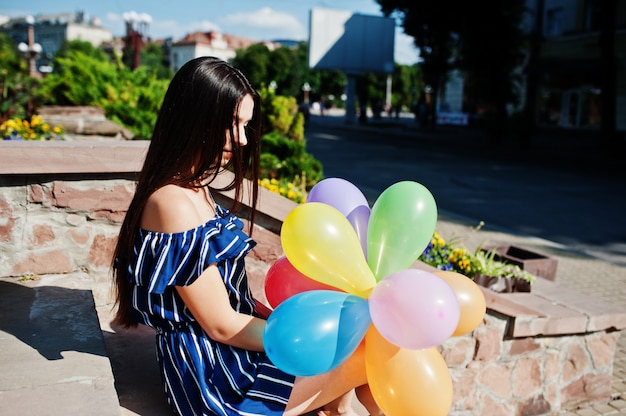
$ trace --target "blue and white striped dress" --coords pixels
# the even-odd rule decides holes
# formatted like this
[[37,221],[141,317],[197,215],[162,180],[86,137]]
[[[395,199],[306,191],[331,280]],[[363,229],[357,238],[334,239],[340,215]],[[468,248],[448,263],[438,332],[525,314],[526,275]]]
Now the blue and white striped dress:
[[294,378],[275,367],[264,353],[244,350],[213,341],[200,327],[175,290],[174,285],[185,286],[195,281],[209,265],[216,263],[227,289],[232,307],[238,312],[254,315],[255,302],[249,288],[243,258],[255,244],[242,230],[242,222],[227,210],[217,206],[215,218],[194,229],[178,233],[165,233],[140,230],[136,239],[129,269],[129,278],[134,286],[132,302],[136,319],[156,330],[157,355],[167,400],[178,415],[282,415],[293,385]]

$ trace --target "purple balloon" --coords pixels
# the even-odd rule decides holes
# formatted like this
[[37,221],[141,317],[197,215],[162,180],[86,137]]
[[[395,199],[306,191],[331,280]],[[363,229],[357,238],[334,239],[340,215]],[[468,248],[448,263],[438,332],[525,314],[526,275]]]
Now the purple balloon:
[[351,212],[347,216],[347,218],[356,232],[359,238],[361,246],[367,260],[367,234],[368,226],[370,215],[370,207],[363,205],[357,207]]
[[325,203],[332,206],[341,212],[346,218],[356,208],[360,206],[366,206],[369,210],[369,205],[367,200],[361,191],[357,187],[347,180],[339,178],[326,178],[317,183],[310,191],[307,197],[307,202],[318,202]]
[[455,292],[444,280],[433,274],[425,271],[414,269],[407,269],[390,274],[377,284],[368,298],[372,322],[381,335],[394,345],[409,349],[420,349],[432,347],[440,344],[452,335],[458,324],[460,317],[460,307]]

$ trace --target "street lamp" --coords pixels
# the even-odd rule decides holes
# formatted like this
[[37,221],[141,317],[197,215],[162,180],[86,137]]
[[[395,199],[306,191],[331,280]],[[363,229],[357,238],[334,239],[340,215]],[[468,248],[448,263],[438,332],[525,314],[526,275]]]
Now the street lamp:
[[311,88],[307,81],[305,82],[302,87],[302,90],[304,94],[304,103],[308,104],[309,102],[309,94],[311,90]]
[[37,58],[41,55],[42,49],[41,45],[39,43],[35,43],[34,38],[34,25],[35,21],[33,16],[27,16],[25,20],[28,26],[28,43],[22,42],[18,44],[18,50],[28,59],[29,63],[29,76],[34,77],[39,77],[41,76],[36,67],[36,62]]

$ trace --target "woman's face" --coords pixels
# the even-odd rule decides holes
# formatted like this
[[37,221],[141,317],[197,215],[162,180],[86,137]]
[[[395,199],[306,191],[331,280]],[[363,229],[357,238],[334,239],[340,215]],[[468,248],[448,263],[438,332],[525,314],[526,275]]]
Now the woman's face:
[[223,150],[222,161],[222,167],[226,165],[232,157],[233,139],[238,146],[245,146],[248,142],[246,134],[246,126],[253,117],[254,105],[254,101],[251,95],[246,95],[242,100],[239,106],[239,113],[234,115],[233,126],[233,130],[235,134],[234,139],[231,135],[228,129],[226,133],[226,143]]

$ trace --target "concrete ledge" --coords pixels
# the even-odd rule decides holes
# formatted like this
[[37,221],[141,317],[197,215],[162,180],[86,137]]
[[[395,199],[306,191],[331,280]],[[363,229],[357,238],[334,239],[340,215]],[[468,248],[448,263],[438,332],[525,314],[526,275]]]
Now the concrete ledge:
[[141,169],[149,141],[118,141],[114,142],[88,141],[7,141],[1,140],[0,145],[0,174],[8,175],[74,173],[100,173],[137,172]]
[[533,291],[529,293],[497,293],[481,287],[485,296],[488,309],[510,318],[508,335],[515,338],[542,335],[555,335],[580,334],[608,330],[621,330],[626,328],[626,312],[617,305],[606,304],[601,300],[585,295],[542,278],[538,278],[533,285]]

